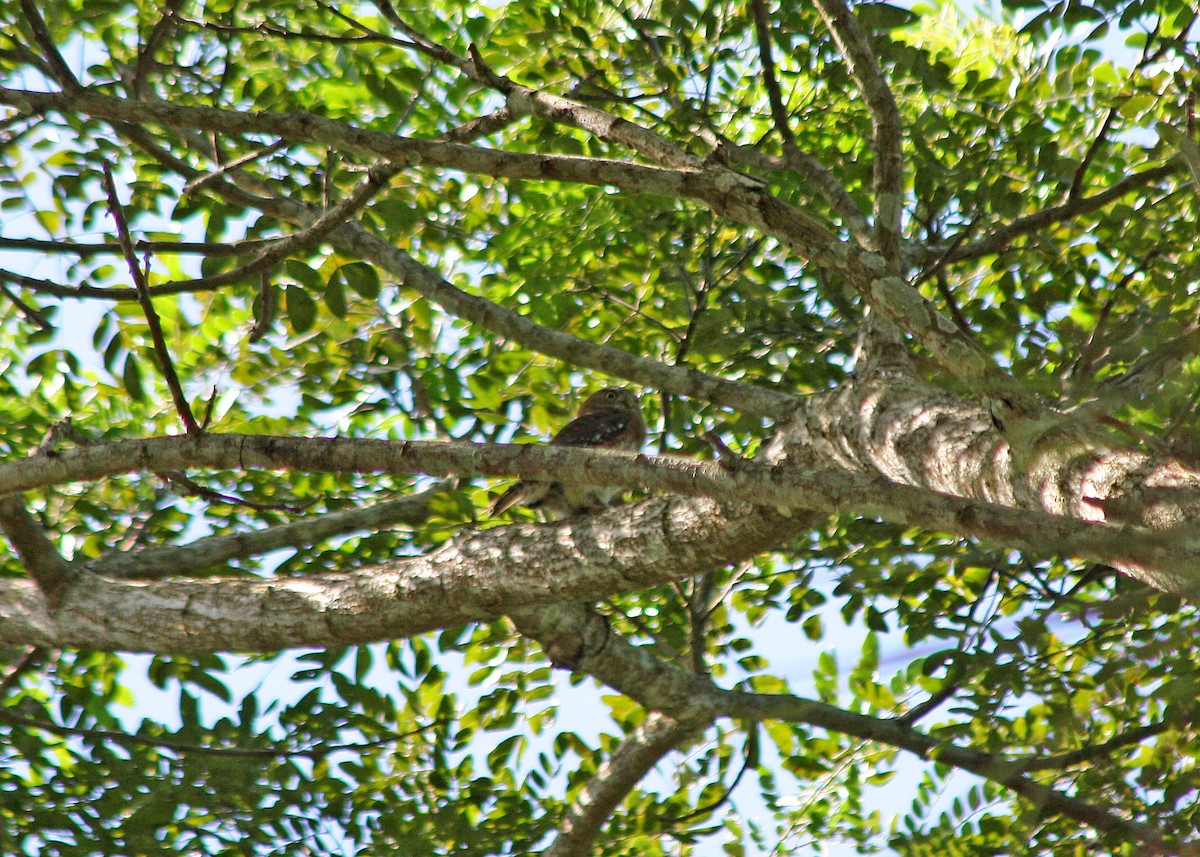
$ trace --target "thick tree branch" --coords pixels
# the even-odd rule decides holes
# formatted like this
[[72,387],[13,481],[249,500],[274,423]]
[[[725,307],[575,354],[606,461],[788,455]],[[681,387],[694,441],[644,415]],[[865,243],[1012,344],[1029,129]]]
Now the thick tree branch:
[[550,525],[516,525],[479,532],[466,531],[424,557],[400,559],[358,570],[304,577],[270,578],[179,579],[146,582],[120,581],[84,574],[52,616],[34,583],[20,578],[0,578],[0,642],[103,650],[175,653],[276,651],[296,647],[330,647],[397,639],[477,621],[488,621],[515,610],[573,601],[590,601],[714,570],[755,555],[794,536],[810,524],[741,505],[661,498],[614,509],[603,514]]
[[[780,419],[797,407],[798,400],[790,395],[744,382],[727,380],[683,365],[669,365],[608,346],[588,341],[548,328],[504,307],[456,288],[432,269],[420,263],[396,247],[350,222],[332,231],[330,237],[341,249],[369,260],[400,278],[402,282],[448,312],[543,354],[672,393],[708,401],[757,415]],[[306,224],[316,215],[312,207],[290,200],[255,197],[248,203],[282,220]],[[245,190],[222,184],[214,186],[217,191],[244,204]],[[190,172],[183,164],[171,164],[186,175]]]
[[[25,459],[0,466],[0,494],[139,471],[162,472],[191,468],[296,470],[306,472],[347,472],[422,473],[465,477],[510,476],[630,487],[636,486],[683,494],[707,496],[768,506],[788,514],[799,511],[870,516],[940,532],[988,540],[1038,556],[1053,554],[1086,558],[1116,566],[1165,591],[1194,598],[1200,591],[1200,545],[1184,531],[1161,533],[959,497],[837,469],[806,470],[785,464],[770,465],[748,462],[731,469],[722,464],[550,445],[490,445],[341,438],[300,438],[205,434],[195,437],[165,437],[100,444]],[[1198,490],[1181,491],[1180,498],[1196,496]]]

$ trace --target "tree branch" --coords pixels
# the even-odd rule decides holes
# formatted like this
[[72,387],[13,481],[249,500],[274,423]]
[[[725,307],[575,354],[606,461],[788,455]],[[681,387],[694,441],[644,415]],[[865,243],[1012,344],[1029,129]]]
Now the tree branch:
[[8,669],[0,680],[0,701],[5,701],[10,693],[19,682],[21,677],[42,664],[49,653],[45,647],[32,646],[27,649]]
[[760,168],[771,169],[785,168],[799,174],[805,179],[813,183],[842,219],[851,234],[865,246],[870,246],[872,242],[868,225],[858,205],[828,169],[815,158],[804,152],[797,146],[776,74],[770,39],[770,24],[764,0],[751,0],[764,86],[768,96],[773,121],[782,138],[783,162],[777,163],[751,146],[727,146],[730,159]]
[[[340,248],[360,255],[389,271],[427,299],[455,315],[544,354],[676,394],[701,399],[760,416],[781,419],[796,407],[797,399],[790,395],[740,381],[730,381],[687,366],[671,366],[605,345],[593,343],[538,324],[506,308],[456,288],[436,272],[354,223],[337,225],[329,236]],[[211,187],[223,196],[239,204],[250,205],[285,221],[306,225],[320,215],[313,207],[288,199],[270,199],[248,193],[241,188],[217,180]],[[152,143],[139,126],[123,125],[123,130],[167,165],[189,179],[202,173]],[[172,285],[181,292],[210,287],[211,280]]]
[[947,263],[953,263],[995,254],[1004,251],[1015,238],[1036,232],[1042,228],[1098,210],[1123,196],[1181,171],[1182,166],[1177,160],[1125,177],[1105,190],[1089,196],[1081,196],[1017,219],[999,228],[982,238],[965,244],[947,254]]
[[[162,284],[160,288],[183,292],[208,290],[245,280],[255,274],[264,271],[297,252],[311,247],[330,235],[333,230],[351,217],[387,186],[391,178],[400,171],[400,167],[380,161],[369,166],[366,176],[350,194],[337,205],[320,214],[315,220],[297,232],[272,242],[257,256],[234,269],[219,275]],[[205,179],[211,181],[214,174],[210,173]]]
[[1166,721],[1129,730],[1115,736],[1109,741],[1067,752],[1048,756],[1031,756],[1025,759],[1017,759],[1009,762],[1015,770],[1026,772],[1046,770],[1061,770],[1100,757],[1110,757],[1114,752],[1138,743],[1165,732],[1171,727]]
[[722,716],[753,721],[774,720],[806,724],[905,750],[925,759],[960,768],[1004,786],[1032,803],[1101,830],[1158,848],[1167,844],[1157,829],[1122,818],[1114,810],[1070,796],[1022,775],[1008,761],[986,753],[959,747],[899,723],[850,712],[824,703],[785,694],[759,694],[719,689],[711,680],[654,658],[648,651],[613,635],[603,618],[581,606],[564,604],[540,611],[523,610],[511,616],[521,632],[538,640],[548,652],[572,648],[571,668],[588,674],[649,708],[678,719]]
[[185,194],[193,194],[212,181],[238,169],[248,163],[253,162],[287,148],[289,144],[285,141],[280,140],[272,144],[261,147],[229,162],[221,163],[219,167],[214,170],[188,182],[183,189]]
[[509,108],[517,116],[532,113],[553,123],[570,125],[585,131],[603,141],[622,145],[644,156],[654,163],[666,166],[697,169],[703,166],[703,159],[686,151],[659,134],[602,110],[575,101],[518,84],[487,66],[477,47],[472,45],[469,59],[456,55],[401,22],[407,34],[428,53],[440,61],[450,65],[475,82],[493,88],[505,96]]
[[743,381],[733,381],[684,365],[670,365],[610,346],[591,342],[541,325],[507,308],[459,289],[444,279],[434,270],[423,265],[398,248],[354,224],[347,224],[338,237],[343,239],[344,245],[399,277],[403,283],[450,313],[547,356],[558,358],[571,365],[590,368],[646,386],[736,409],[746,413],[777,420],[783,419],[797,407],[799,400],[790,394]]
[[[189,468],[298,470],[303,472],[420,473],[466,477],[505,476],[651,489],[746,502],[779,510],[786,516],[800,511],[870,516],[936,531],[992,541],[1037,556],[1082,557],[1120,567],[1159,589],[1194,599],[1200,592],[1200,544],[1180,531],[1157,533],[1134,526],[1089,521],[950,495],[839,469],[802,470],[788,464],[768,465],[744,462],[732,470],[720,463],[552,445],[497,445],[342,438],[303,438],[207,434],[130,440],[38,455],[0,466],[0,494],[133,472],[164,472]],[[1180,486],[1176,501],[1197,494]]]
[[893,721],[879,720],[796,697],[751,694],[733,691],[716,691],[724,700],[721,713],[726,716],[756,720],[779,719],[791,722],[805,722],[835,731],[897,747],[920,757],[965,770],[1004,786],[1037,807],[1055,812],[1104,832],[1117,834],[1135,842],[1166,848],[1167,842],[1156,828],[1126,819],[1112,809],[1072,796],[1025,776],[1008,760],[983,752],[959,747],[911,728],[893,727]]
[[[139,254],[189,254],[209,256],[227,256],[248,255],[279,239],[247,239],[242,241],[229,243],[134,240],[134,251]],[[12,238],[0,236],[0,249],[50,254],[74,255],[85,258],[97,255],[119,255],[123,252],[119,243],[105,242],[85,243],[54,239]],[[128,293],[131,299],[136,299],[136,291],[131,289],[117,290]]]
[[[715,164],[703,163],[699,169],[666,169],[603,159],[508,152],[404,137],[366,130],[308,114],[248,114],[211,108],[181,106],[159,101],[127,101],[92,92],[44,93],[0,88],[0,103],[35,112],[75,110],[121,123],[159,123],[172,127],[201,127],[238,134],[259,133],[372,152],[400,166],[435,166],[503,177],[615,186],[623,190],[697,199],[721,214],[774,237],[801,256],[838,271],[846,281],[901,329],[910,332],[937,356],[945,369],[986,392],[1002,392],[1017,400],[1027,395],[975,343],[901,278],[890,272],[887,262],[875,253],[848,246],[817,220],[768,194],[760,181]],[[639,374],[623,376],[660,387],[648,378],[653,363],[660,376],[673,373],[653,361],[628,361],[626,365],[637,363]],[[362,233],[337,232],[330,234],[358,247]],[[296,204],[289,219],[308,220],[307,207]],[[394,260],[407,258],[391,247]],[[412,265],[402,263],[398,266],[416,274]]]
[[61,555],[47,536],[40,524],[26,508],[20,495],[0,498],[0,530],[8,540],[45,599],[51,610],[56,609],[78,574]]
[[[7,282],[36,293],[65,298],[82,298],[123,302],[136,302],[140,300],[140,296],[136,288],[102,287],[83,285],[71,286],[0,269],[0,282]],[[149,286],[148,291],[151,297],[188,293],[196,293],[215,290],[224,285],[210,280],[187,280],[181,288],[176,284],[164,286]]]
[[201,538],[183,545],[145,549],[132,552],[110,552],[89,563],[87,567],[93,574],[122,579],[142,579],[184,575],[235,559],[261,555],[281,548],[316,544],[328,538],[364,530],[374,530],[400,523],[416,526],[428,518],[429,501],[453,488],[455,480],[446,480],[420,493],[364,507],[326,513],[305,519],[247,532]]
[[201,429],[193,414],[174,367],[174,363],[166,343],[159,317],[154,307],[145,276],[133,250],[133,243],[109,164],[106,160],[103,164],[103,176],[108,199],[109,210],[115,220],[119,240],[145,316],[152,339],[158,363],[186,431],[190,435],[200,434]]
[[1180,335],[1164,341],[1150,349],[1121,375],[1105,380],[1088,391],[1089,396],[1087,400],[1066,411],[1064,421],[1092,424],[1098,419],[1116,412],[1125,404],[1136,401],[1161,387],[1170,375],[1176,372],[1195,355],[1197,346],[1200,346],[1200,327],[1193,327]]
[[784,145],[781,157],[764,153],[756,146],[732,144],[725,141],[724,148],[731,162],[766,171],[788,170],[795,173],[815,187],[818,195],[827,202],[853,237],[864,247],[871,244],[870,226],[865,215],[855,200],[827,167],[813,156],[793,146]]
[[170,35],[177,25],[179,9],[184,5],[185,0],[167,0],[163,5],[162,14],[139,51],[129,79],[129,91],[136,97],[142,96],[149,72],[155,61],[154,55],[165,39]]
[[449,129],[436,137],[434,141],[439,142],[469,143],[494,133],[512,124],[519,118],[509,107],[505,106],[486,115],[478,117],[454,128]]
[[299,647],[330,647],[397,639],[476,621],[489,621],[517,609],[542,607],[566,601],[591,601],[722,568],[784,542],[812,523],[811,519],[791,519],[742,505],[660,498],[554,524],[501,526],[484,532],[465,530],[424,557],[403,558],[356,570],[310,576],[272,578],[238,577],[119,582],[83,573],[52,617],[36,586],[22,578],[0,578],[0,642],[118,651],[152,651],[162,654],[228,651],[257,652]]
[[870,113],[872,127],[874,215],[875,247],[887,262],[892,273],[899,273],[901,269],[901,224],[904,184],[904,168],[902,151],[903,129],[897,104],[870,46],[868,38],[845,0],[817,0],[816,4],[834,39],[848,61],[851,73],[863,94]]
[[44,331],[52,331],[54,327],[45,315],[40,311],[22,300],[1,281],[4,279],[3,272],[0,272],[0,291],[17,309],[26,319],[35,324]]
[[83,89],[81,84],[67,65],[49,33],[46,23],[36,5],[30,0],[20,0],[20,6],[25,20],[33,35],[35,44],[42,52],[42,57],[48,65],[52,76],[64,91],[75,91]]
[[541,853],[541,857],[587,857],[594,853],[594,844],[602,828],[621,801],[654,766],[667,754],[692,740],[707,727],[709,720],[687,723],[682,723],[653,711],[643,723],[633,729],[608,759],[603,762],[569,807],[558,828],[558,835],[550,846]]
[[790,117],[783,101],[775,71],[775,66],[770,44],[770,26],[764,0],[752,0],[751,4],[756,34],[758,51],[763,73],[763,83],[767,93],[773,121],[776,129],[781,136],[784,145],[795,145],[795,138],[790,126]]

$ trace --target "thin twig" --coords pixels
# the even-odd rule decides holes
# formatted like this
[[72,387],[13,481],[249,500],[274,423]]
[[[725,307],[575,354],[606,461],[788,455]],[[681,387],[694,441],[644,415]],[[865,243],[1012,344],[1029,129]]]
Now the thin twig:
[[91,441],[74,424],[70,417],[66,417],[53,423],[45,433],[41,441],[31,455],[51,454],[58,449],[66,441],[80,447],[88,445]]
[[742,756],[742,763],[733,779],[717,798],[684,814],[670,817],[660,817],[656,820],[660,823],[676,825],[709,815],[729,802],[734,792],[743,779],[749,768],[755,764],[754,760],[757,755],[758,724],[748,724]]
[[747,461],[746,459],[736,453],[729,447],[715,430],[709,430],[703,436],[714,450],[718,457],[719,461],[729,466]]
[[43,53],[52,75],[64,91],[77,91],[84,88],[66,63],[50,35],[48,28],[37,7],[31,0],[19,0],[22,12],[37,44]]
[[[954,252],[971,234],[980,221],[982,214],[976,213],[966,225],[958,231],[948,246],[941,254],[934,263],[923,270],[912,281],[914,287],[942,272],[950,260]],[[931,218],[930,225],[932,229],[935,221]]]
[[[1081,423],[1091,422],[1104,415],[1110,415],[1129,402],[1136,401],[1153,391],[1159,390],[1167,377],[1187,361],[1193,358],[1200,343],[1200,326],[1192,325],[1183,333],[1166,341],[1146,354],[1121,375],[1105,380],[1094,388],[1094,396],[1065,412],[1070,420]],[[1140,434],[1139,438],[1145,441],[1146,437]]]
[[0,710],[0,721],[25,728],[43,730],[57,735],[76,736],[107,741],[120,745],[158,748],[180,753],[239,758],[300,758],[321,759],[334,752],[362,750],[409,740],[414,736],[443,724],[436,721],[406,733],[396,733],[368,741],[333,744],[305,749],[274,746],[259,748],[207,746],[109,730],[65,726]]
[[[1090,379],[1097,362],[1102,359],[1112,345],[1104,340],[1112,311],[1125,288],[1137,274],[1143,273],[1140,266],[1125,273],[1120,280],[1111,290],[1096,316],[1096,320],[1083,344],[1078,350],[1078,355],[1072,362],[1063,376],[1067,384],[1064,388],[1064,392],[1070,392],[1078,383],[1078,379]],[[1157,250],[1150,254],[1146,262],[1158,254]]]
[[53,326],[43,313],[25,302],[0,281],[0,292],[11,301],[21,314],[34,323],[43,331],[54,330]]
[[183,489],[183,494],[208,500],[262,511],[280,511],[299,512],[317,501],[310,501],[303,503],[283,503],[279,502],[269,503],[254,501],[233,495],[223,493],[200,484],[187,477],[185,473],[177,471],[169,471],[160,474],[164,480]]
[[[246,239],[236,243],[136,240],[133,247],[137,253],[172,254],[192,254],[210,256],[226,256],[249,255],[278,239]],[[54,239],[14,238],[0,236],[0,249],[71,255],[83,258],[104,254],[123,255],[120,243],[107,242],[85,243]]]
[[[141,300],[138,291],[134,288],[92,286],[84,284],[70,286],[6,270],[0,268],[0,282],[6,282],[37,293],[66,298],[83,298],[105,300],[116,302],[135,302]],[[197,293],[216,290],[224,284],[202,281],[186,281],[149,287],[149,293],[152,297],[188,293]]]
[[278,303],[278,292],[265,272],[260,272],[259,295],[259,309],[253,325],[248,334],[247,338],[250,343],[258,342],[265,336],[270,329],[276,315]]
[[1107,135],[1117,113],[1115,108],[1110,108],[1107,113],[1096,136],[1091,142],[1085,154],[1074,172],[1068,194],[1068,200],[1076,200],[1080,198],[1084,185],[1084,179],[1092,161],[1107,139]]
[[1017,237],[1035,232],[1044,227],[1095,211],[1125,195],[1152,183],[1178,173],[1184,166],[1177,160],[1126,177],[1105,190],[1086,197],[1079,197],[1060,205],[1050,207],[1014,220],[981,239],[974,241],[946,254],[948,264],[994,254],[1003,250]]
[[257,37],[269,36],[287,40],[299,40],[307,42],[334,44],[357,44],[377,41],[398,47],[419,49],[420,46],[371,30],[328,7],[323,8],[354,24],[364,34],[360,35],[337,35],[317,32],[310,30],[298,31],[264,21],[250,25],[235,25],[206,20],[187,18],[180,18],[181,22],[197,28],[210,30],[221,34]]
[[429,517],[431,500],[456,487],[457,480],[440,481],[424,491],[363,507],[333,511],[252,531],[203,537],[185,544],[146,548],[134,551],[111,551],[90,562],[87,569],[93,573],[112,578],[149,580],[194,573],[202,569],[299,545],[313,545],[330,538],[349,535],[355,532],[375,531],[396,525],[419,526]]
[[294,253],[315,245],[385,188],[391,178],[401,169],[399,165],[380,160],[368,167],[366,176],[345,200],[324,213],[308,226],[271,244],[255,258],[223,274],[189,280],[175,281],[163,285],[183,291],[195,290],[202,287],[206,289],[242,282],[252,275],[263,272]]
[[770,41],[770,27],[764,0],[752,0],[752,6],[760,59],[763,71],[763,80],[776,130],[780,133],[785,145],[795,145],[795,139],[790,126],[790,119],[783,101],[775,70]]
[[162,329],[161,322],[155,309],[144,274],[137,260],[133,247],[133,243],[119,198],[109,162],[104,162],[103,167],[104,180],[109,202],[109,208],[115,220],[119,239],[145,315],[148,323],[160,369],[171,393],[174,403],[188,434],[194,436],[202,431],[196,421],[178,379]]
[[0,700],[4,699],[15,686],[22,676],[42,663],[45,659],[50,650],[46,647],[40,646],[30,646],[12,665],[0,680]]
[[183,189],[185,194],[192,194],[209,182],[221,177],[245,164],[271,155],[283,149],[287,148],[290,144],[282,139],[270,145],[265,146],[220,166],[216,169],[186,184]]
[[177,13],[186,0],[168,0],[163,5],[162,13],[138,54],[129,82],[130,93],[141,98],[148,73],[154,62],[154,55],[159,47],[178,23]]
[[968,322],[960,308],[946,276],[944,271],[939,271],[935,279],[935,284],[951,319],[965,335],[972,335],[972,331]]
[[1141,742],[1167,731],[1171,727],[1166,721],[1129,730],[1120,734],[1105,742],[1054,755],[1015,760],[1008,762],[1014,769],[1024,772],[1047,770],[1060,770],[1091,759],[1108,756],[1115,751]]
[[504,106],[489,114],[471,120],[459,126],[452,128],[433,138],[435,142],[469,143],[494,133],[511,124],[519,117],[510,107]]

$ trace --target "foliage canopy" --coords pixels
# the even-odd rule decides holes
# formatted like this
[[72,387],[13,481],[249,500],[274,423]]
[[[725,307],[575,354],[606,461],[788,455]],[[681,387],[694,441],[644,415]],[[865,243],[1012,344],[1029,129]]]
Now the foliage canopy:
[[[1196,840],[1199,553],[1189,523],[1200,509],[1195,379],[1198,275],[1195,6],[1184,0],[1010,0],[988,20],[946,5],[588,0],[416,3],[0,1],[0,413],[0,527],[13,549],[0,568],[0,850],[36,854],[606,854],[808,853],[839,846],[907,854],[1174,853]],[[639,389],[655,458],[465,445],[544,439],[569,420],[582,392],[615,382]],[[500,475],[595,480],[629,488],[625,505],[563,522],[483,515]]]

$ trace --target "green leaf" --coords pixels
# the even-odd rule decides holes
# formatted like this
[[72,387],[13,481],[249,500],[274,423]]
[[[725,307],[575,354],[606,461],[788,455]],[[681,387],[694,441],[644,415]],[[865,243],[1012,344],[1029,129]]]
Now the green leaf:
[[137,401],[145,401],[145,392],[142,382],[142,369],[138,358],[132,354],[127,354],[124,363],[122,378],[124,388],[131,398]]
[[883,31],[890,30],[910,25],[917,20],[917,15],[905,8],[886,3],[870,3],[856,6],[853,13],[866,30]]
[[297,286],[289,286],[284,289],[285,305],[290,325],[298,333],[304,333],[311,329],[315,322],[317,308],[315,302],[305,288]]
[[340,275],[344,278],[347,285],[363,298],[370,300],[378,298],[380,291],[380,282],[378,273],[373,266],[363,263],[351,263],[342,266],[339,270]]

